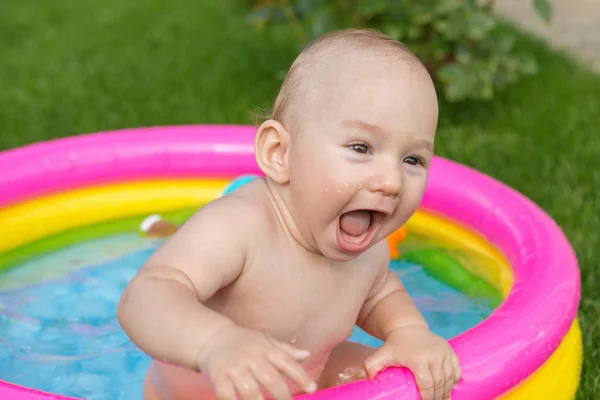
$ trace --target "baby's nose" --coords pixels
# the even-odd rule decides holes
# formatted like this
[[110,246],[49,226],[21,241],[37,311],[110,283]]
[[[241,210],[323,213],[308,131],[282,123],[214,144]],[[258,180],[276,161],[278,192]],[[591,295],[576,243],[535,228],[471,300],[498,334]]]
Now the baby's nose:
[[373,176],[368,180],[367,185],[368,190],[372,192],[378,192],[388,196],[394,196],[399,194],[402,184],[402,178],[401,173],[394,168]]

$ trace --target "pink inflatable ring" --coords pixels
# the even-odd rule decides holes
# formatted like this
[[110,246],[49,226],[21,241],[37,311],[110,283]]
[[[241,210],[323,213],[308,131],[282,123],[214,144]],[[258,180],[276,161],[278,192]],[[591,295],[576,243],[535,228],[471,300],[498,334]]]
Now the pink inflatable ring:
[[[452,161],[438,157],[432,162],[430,178],[421,207],[459,223],[477,232],[501,251],[512,267],[514,282],[505,300],[492,315],[470,330],[449,340],[461,359],[463,378],[453,392],[453,400],[508,398],[573,398],[579,381],[581,364],[581,334],[577,318],[580,295],[580,277],[576,257],[566,237],[550,217],[526,197],[488,176]],[[177,126],[133,129],[92,134],[35,144],[0,153],[0,219],[9,218],[19,205],[59,193],[118,182],[159,179],[214,178],[230,179],[238,175],[259,173],[253,152],[254,126]],[[389,368],[372,381],[360,381],[306,395],[296,396],[297,400],[348,399],[374,399],[414,400],[420,398],[412,374],[405,368]],[[65,397],[0,381],[0,398],[9,400],[61,399]]]

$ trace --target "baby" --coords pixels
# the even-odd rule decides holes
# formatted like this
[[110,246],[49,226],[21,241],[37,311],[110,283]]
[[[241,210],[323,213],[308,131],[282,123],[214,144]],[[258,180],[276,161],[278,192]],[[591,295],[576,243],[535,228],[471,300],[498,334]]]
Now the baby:
[[[388,366],[405,366],[413,372],[424,400],[448,399],[461,374],[458,357],[446,341],[432,332],[395,273],[389,271],[389,248],[385,238],[404,224],[416,210],[425,191],[438,117],[436,93],[427,70],[402,44],[380,33],[368,30],[344,30],[324,35],[305,49],[293,63],[276,99],[272,118],[261,124],[255,136],[256,161],[265,175],[199,209],[147,262],[125,290],[119,306],[118,319],[133,342],[154,359],[143,388],[145,399],[292,399],[292,395],[374,376]],[[356,324],[385,343],[378,349],[347,341]]]

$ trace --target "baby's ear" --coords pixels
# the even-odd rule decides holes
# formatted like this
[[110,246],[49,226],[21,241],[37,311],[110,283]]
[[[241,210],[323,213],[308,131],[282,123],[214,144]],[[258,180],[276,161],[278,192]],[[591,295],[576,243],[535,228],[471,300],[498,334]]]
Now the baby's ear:
[[280,184],[286,184],[289,178],[288,171],[288,152],[290,140],[289,132],[277,121],[271,119],[262,123],[258,129],[255,140],[255,154],[258,165],[265,174],[274,181]]

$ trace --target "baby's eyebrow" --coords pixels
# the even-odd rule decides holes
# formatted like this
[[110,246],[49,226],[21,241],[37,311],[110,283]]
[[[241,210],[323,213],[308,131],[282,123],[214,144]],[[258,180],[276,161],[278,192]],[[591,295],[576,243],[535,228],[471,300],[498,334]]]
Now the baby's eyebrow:
[[376,125],[364,121],[356,120],[344,120],[342,123],[343,126],[353,128],[357,128],[377,134],[383,134],[384,130],[380,127]]
[[431,141],[423,139],[420,139],[416,140],[413,146],[410,147],[419,148],[423,148],[428,151],[432,153],[433,153],[433,144]]

